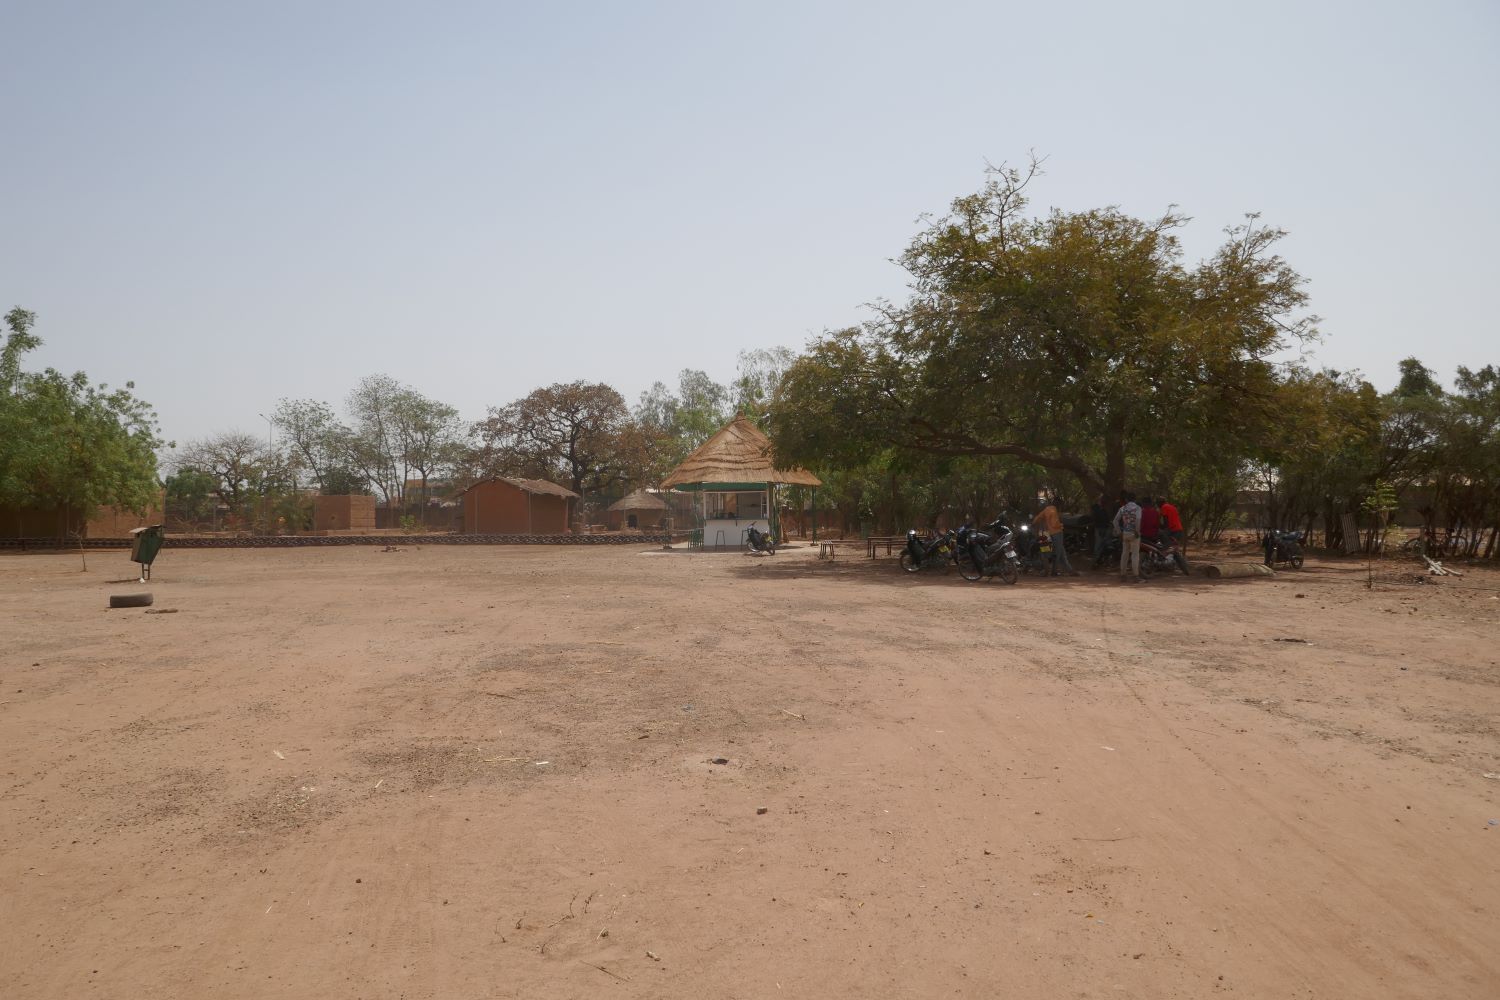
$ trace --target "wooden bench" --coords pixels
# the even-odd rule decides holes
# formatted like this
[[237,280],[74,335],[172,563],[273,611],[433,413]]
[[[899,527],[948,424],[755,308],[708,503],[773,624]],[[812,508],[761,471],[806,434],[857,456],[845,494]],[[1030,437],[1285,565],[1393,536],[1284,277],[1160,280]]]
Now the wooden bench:
[[892,554],[892,549],[898,545],[904,545],[906,541],[906,535],[872,536],[867,537],[867,558],[875,558],[877,546],[884,544],[885,548],[885,554],[888,556]]

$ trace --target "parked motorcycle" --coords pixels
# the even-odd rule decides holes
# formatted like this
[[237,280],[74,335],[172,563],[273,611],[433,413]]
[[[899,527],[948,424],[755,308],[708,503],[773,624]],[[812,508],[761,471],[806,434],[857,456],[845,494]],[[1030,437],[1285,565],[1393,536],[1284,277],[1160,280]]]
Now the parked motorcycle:
[[1175,537],[1169,533],[1159,536],[1156,542],[1149,542],[1143,539],[1140,548],[1141,574],[1148,576],[1159,572],[1169,575],[1175,570],[1179,570],[1185,575],[1190,575],[1190,569],[1184,556],[1178,546]]
[[1301,533],[1290,531],[1272,530],[1267,531],[1262,540],[1262,547],[1265,554],[1264,562],[1266,566],[1271,567],[1278,563],[1285,563],[1296,569],[1303,567],[1303,537]]
[[[1139,556],[1140,576],[1149,576],[1159,572],[1171,573],[1178,569],[1185,575],[1190,575],[1190,568],[1174,537],[1169,534],[1159,535],[1156,543],[1143,538],[1140,543]],[[1120,565],[1122,545],[1120,537],[1116,534],[1108,540],[1103,550],[1093,563],[1095,570]]]
[[1089,514],[1060,514],[1065,529],[1063,536],[1066,549],[1069,555],[1091,556],[1093,551],[1092,520]]
[[761,552],[774,555],[776,551],[775,543],[772,537],[767,533],[762,532],[752,524],[747,528],[745,541],[748,552]]
[[977,581],[986,576],[998,576],[1008,584],[1015,584],[1019,578],[1020,561],[1015,549],[1013,532],[1000,519],[981,529],[971,529],[966,525],[960,528],[957,536],[960,572],[966,580]]
[[1023,522],[1011,529],[1016,553],[1018,557],[1020,569],[1027,573],[1046,574],[1050,572],[1052,561],[1052,540],[1047,536],[1034,530],[1031,525]]
[[949,563],[957,562],[958,549],[956,541],[956,533],[952,530],[925,538],[919,537],[915,530],[908,530],[907,541],[899,559],[901,567],[905,572],[914,573],[921,570],[941,567],[945,569]]

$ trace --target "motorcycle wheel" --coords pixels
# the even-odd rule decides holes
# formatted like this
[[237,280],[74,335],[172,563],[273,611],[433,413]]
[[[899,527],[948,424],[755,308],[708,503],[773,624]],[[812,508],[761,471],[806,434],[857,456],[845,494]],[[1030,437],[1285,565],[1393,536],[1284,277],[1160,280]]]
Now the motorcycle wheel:
[[958,562],[961,576],[966,580],[971,582],[981,580],[984,575],[980,556],[971,550],[959,557]]
[[915,573],[920,569],[920,565],[914,561],[909,551],[903,551],[900,556],[899,562],[902,570],[908,573]]
[[1293,569],[1301,569],[1303,565],[1303,557],[1300,553],[1291,557],[1289,561]]
[[1019,577],[1019,572],[1015,561],[1001,555],[997,571],[1000,578],[1006,583],[1012,585],[1017,584]]

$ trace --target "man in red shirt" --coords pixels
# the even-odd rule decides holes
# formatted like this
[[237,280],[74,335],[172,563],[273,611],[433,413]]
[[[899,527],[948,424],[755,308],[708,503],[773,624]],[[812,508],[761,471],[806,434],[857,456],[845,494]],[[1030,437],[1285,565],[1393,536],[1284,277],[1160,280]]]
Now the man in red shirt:
[[1161,515],[1157,508],[1155,498],[1147,497],[1141,501],[1140,530],[1140,537],[1143,542],[1154,544],[1158,541],[1158,534],[1161,528]]
[[1185,531],[1177,508],[1165,497],[1159,497],[1157,502],[1161,517],[1165,524],[1165,530],[1169,532],[1178,545],[1179,549],[1185,548]]

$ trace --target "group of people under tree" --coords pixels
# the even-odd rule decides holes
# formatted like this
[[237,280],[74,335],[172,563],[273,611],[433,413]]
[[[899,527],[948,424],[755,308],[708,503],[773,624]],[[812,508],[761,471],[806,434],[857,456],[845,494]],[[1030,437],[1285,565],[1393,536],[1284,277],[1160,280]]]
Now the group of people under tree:
[[[1120,569],[1122,581],[1143,581],[1140,562],[1141,542],[1154,546],[1170,540],[1181,550],[1185,545],[1185,527],[1178,508],[1164,496],[1148,496],[1138,499],[1133,492],[1123,491],[1112,500],[1108,495],[1100,495],[1093,504],[1089,518],[1094,566],[1102,566],[1113,544],[1120,544]],[[1049,576],[1078,576],[1080,572],[1071,564],[1066,541],[1067,527],[1063,519],[1061,498],[1053,493],[1042,498],[1040,511],[1029,519],[1031,526],[1037,533],[1038,544],[1045,545],[1050,541]],[[1011,516],[1007,514],[1000,519],[1008,522]]]
[[1141,582],[1145,579],[1141,572],[1140,549],[1142,541],[1153,546],[1169,539],[1181,548],[1185,542],[1185,531],[1178,508],[1165,497],[1144,496],[1138,503],[1134,492],[1124,491],[1112,503],[1107,495],[1100,495],[1091,511],[1094,533],[1094,550],[1096,565],[1104,558],[1112,539],[1118,538],[1120,546],[1120,573],[1122,582],[1130,581]]

